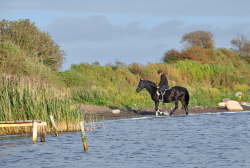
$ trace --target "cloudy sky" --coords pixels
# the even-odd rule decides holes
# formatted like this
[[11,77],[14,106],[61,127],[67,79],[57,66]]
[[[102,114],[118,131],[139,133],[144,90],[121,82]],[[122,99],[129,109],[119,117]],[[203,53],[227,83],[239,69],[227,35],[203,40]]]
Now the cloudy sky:
[[181,49],[183,46],[180,41],[183,34],[196,30],[204,30],[212,32],[215,38],[216,47],[230,47],[230,40],[239,35],[244,35],[250,39],[250,0],[149,0],[0,0],[0,19],[14,20],[27,18],[34,22],[43,31],[49,32],[52,37],[61,47],[66,53],[66,59],[62,69],[68,69],[71,64],[77,64],[85,62],[91,63],[95,61],[105,64],[117,61],[121,61],[128,64],[134,62],[144,63],[155,62],[160,62],[163,55],[167,50],[172,48]]

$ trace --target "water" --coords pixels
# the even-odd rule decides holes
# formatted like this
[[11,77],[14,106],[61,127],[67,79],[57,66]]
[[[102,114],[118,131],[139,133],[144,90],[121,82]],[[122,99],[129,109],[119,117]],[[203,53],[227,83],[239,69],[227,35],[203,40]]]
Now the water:
[[198,115],[191,115],[187,117],[170,117],[131,119],[127,119],[111,121],[105,121],[103,125],[99,127],[94,131],[88,133],[89,151],[85,153],[83,151],[79,132],[61,134],[59,137],[47,136],[47,143],[42,143],[32,144],[30,138],[24,137],[0,137],[0,168],[23,168],[30,167],[43,168],[47,167],[70,168],[154,168],[162,167],[189,168],[213,168],[217,167],[222,168],[235,168],[250,167],[250,112],[244,113],[229,113]]

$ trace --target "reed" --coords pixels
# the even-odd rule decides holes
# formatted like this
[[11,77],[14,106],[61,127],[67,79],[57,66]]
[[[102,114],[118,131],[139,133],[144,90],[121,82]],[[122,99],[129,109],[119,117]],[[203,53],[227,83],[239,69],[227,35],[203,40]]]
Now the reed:
[[55,87],[47,83],[43,82],[39,80],[22,77],[4,75],[0,77],[0,112],[0,120],[4,121],[13,120],[40,120],[45,121],[49,124],[49,115],[53,115],[57,122],[63,122],[66,127],[70,130],[72,130],[71,123],[78,123],[83,118],[83,114],[79,107],[74,104],[67,90],[67,89],[62,90]]

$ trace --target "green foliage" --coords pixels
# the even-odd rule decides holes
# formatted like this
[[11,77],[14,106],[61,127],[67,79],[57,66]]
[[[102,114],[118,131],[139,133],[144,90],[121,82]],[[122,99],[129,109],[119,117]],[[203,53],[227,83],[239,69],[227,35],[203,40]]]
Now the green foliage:
[[[128,67],[118,67],[115,69],[110,66],[95,66],[86,64],[76,65],[72,66],[70,70],[61,73],[64,80],[68,82],[67,85],[70,88],[73,100],[78,103],[102,105],[111,107],[130,108],[144,108],[153,106],[150,96],[145,90],[138,94],[135,91],[138,82],[141,75],[134,72],[141,72],[145,77],[144,79],[150,80],[159,83],[159,77],[156,73],[158,69],[162,69],[167,75],[170,81],[170,86],[180,85],[188,88],[191,94],[191,106],[203,105],[206,106],[215,106],[223,98],[227,97],[235,99],[234,93],[244,86],[245,90],[241,91],[245,93],[250,83],[248,76],[250,75],[242,70],[248,67],[246,66],[239,67],[230,63],[224,65],[220,63],[216,64],[206,64],[190,60],[181,60],[183,61],[173,62],[170,64],[150,64],[146,66],[141,66],[139,71],[136,63],[135,70],[129,65]],[[217,52],[223,55],[224,50],[220,48]],[[250,100],[250,96],[246,96],[244,100]],[[225,58],[217,58],[221,60]]]
[[197,62],[193,61],[179,61],[176,65],[176,67],[180,69],[188,75],[188,78],[190,78],[190,82],[203,82],[212,86],[222,86],[233,87],[233,85],[243,82],[241,80],[241,78],[238,74],[238,70],[234,67],[229,65],[207,64],[201,64]]
[[32,23],[27,19],[23,20],[15,21],[10,21],[4,20],[0,21],[0,42],[9,41],[17,46],[25,53],[24,55],[25,57],[29,57],[40,62],[45,65],[48,66],[54,70],[56,70],[61,66],[63,59],[63,53],[60,49],[58,45],[53,41],[48,33],[42,32],[36,27],[34,23]]
[[59,90],[48,84],[44,83],[40,81],[32,80],[28,78],[18,78],[11,76],[2,76],[0,79],[0,112],[0,120],[38,120],[49,121],[49,115],[51,114],[55,117],[57,121],[74,121],[82,119],[82,114],[78,107],[72,104],[72,102],[66,91]]
[[57,71],[53,71],[48,67],[40,63],[39,61],[25,55],[25,52],[12,42],[10,41],[2,41],[4,42],[0,42],[0,74],[2,73],[10,75],[23,76],[27,76],[49,82],[54,84],[63,86],[64,84],[59,76]]

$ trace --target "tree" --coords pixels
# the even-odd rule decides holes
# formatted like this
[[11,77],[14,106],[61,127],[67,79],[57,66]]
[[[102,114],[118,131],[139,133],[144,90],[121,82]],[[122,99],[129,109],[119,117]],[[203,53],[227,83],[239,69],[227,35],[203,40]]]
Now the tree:
[[249,64],[250,62],[250,40],[249,40],[244,36],[243,35],[236,37],[237,38],[231,40],[231,44],[232,44],[236,51],[238,51],[241,58],[242,59],[248,62]]
[[202,48],[208,48],[206,49],[214,48],[213,34],[210,32],[204,31],[198,30],[200,31],[195,31],[185,34],[182,38],[181,42],[186,42],[189,46],[190,47],[198,46]]
[[250,54],[250,41],[244,36],[243,35],[236,37],[237,38],[231,40],[231,43],[236,50],[244,54]]
[[26,54],[28,56],[34,59],[35,59],[45,65],[49,66],[51,69],[56,70],[61,66],[64,58],[64,54],[62,50],[60,50],[60,48],[52,39],[49,34],[45,32],[41,32],[35,25],[35,24],[30,22],[30,20],[26,19],[24,20],[14,21],[10,21],[4,20],[0,21],[0,42],[9,41],[10,41],[22,49]]

